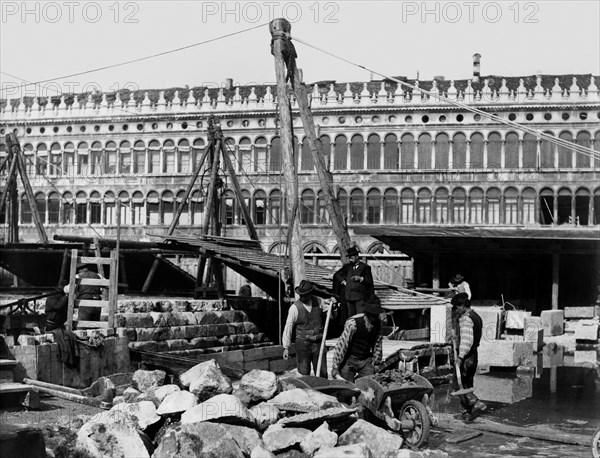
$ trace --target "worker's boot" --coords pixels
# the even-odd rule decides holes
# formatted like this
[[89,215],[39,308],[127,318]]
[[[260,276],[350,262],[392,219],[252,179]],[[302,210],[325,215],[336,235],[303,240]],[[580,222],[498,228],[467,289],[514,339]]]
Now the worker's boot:
[[480,415],[487,410],[487,405],[478,399],[473,406],[469,415],[467,419],[468,421],[472,421]]

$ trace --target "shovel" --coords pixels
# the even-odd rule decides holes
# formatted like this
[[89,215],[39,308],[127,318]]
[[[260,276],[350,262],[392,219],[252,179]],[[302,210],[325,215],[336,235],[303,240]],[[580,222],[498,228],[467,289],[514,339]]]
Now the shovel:
[[462,383],[462,379],[460,371],[460,367],[458,361],[456,346],[455,342],[453,340],[452,344],[454,359],[455,370],[457,379],[458,385],[460,389],[449,394],[452,396],[459,396],[468,394],[473,392],[475,388],[464,388]]
[[325,347],[327,335],[328,328],[332,312],[334,306],[332,301],[327,312],[325,325],[324,326],[323,335],[321,343],[316,373],[316,377],[320,376],[321,367],[323,363],[323,352]]

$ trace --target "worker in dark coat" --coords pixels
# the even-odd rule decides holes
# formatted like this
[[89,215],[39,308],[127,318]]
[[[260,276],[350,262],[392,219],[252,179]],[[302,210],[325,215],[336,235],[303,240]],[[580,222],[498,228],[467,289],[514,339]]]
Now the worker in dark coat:
[[239,290],[238,295],[244,297],[252,297],[252,291],[251,284],[250,280],[247,279],[244,285],[241,286]]
[[[470,300],[467,293],[461,292],[454,296],[451,301],[453,308],[453,313],[458,319],[457,334],[457,349],[458,363],[462,381],[464,388],[472,388],[477,367],[478,361],[478,348],[482,334],[482,319],[475,311],[470,308]],[[459,415],[462,419],[471,421],[487,409],[486,404],[479,400],[473,392],[460,396],[462,411]],[[457,389],[461,388],[456,386]]]
[[[102,289],[100,286],[92,285],[78,285],[76,292],[76,298],[84,300],[102,300]],[[102,277],[97,273],[91,270],[89,264],[81,264],[76,268],[78,269],[76,277],[82,279],[84,278],[89,279],[102,279]]]
[[330,306],[334,306],[335,301],[322,301],[313,294],[315,287],[310,281],[302,280],[295,290],[299,297],[290,307],[283,334],[282,343],[284,348],[283,357],[286,361],[289,357],[289,351],[292,341],[292,335],[295,331],[296,362],[299,373],[303,375],[310,375],[311,364],[316,375],[327,379],[326,346],[323,347],[322,363],[319,374],[317,374],[319,354],[324,331],[324,319],[323,314],[327,312]]
[[54,295],[47,298],[45,303],[46,325],[46,331],[51,331],[59,328],[63,328],[67,320],[68,306],[68,301],[69,285],[62,281],[57,287],[61,294]]
[[368,297],[374,294],[374,287],[371,269],[368,265],[359,260],[359,253],[357,248],[354,246],[348,249],[347,254],[350,260],[345,269],[345,279],[340,282],[345,288],[345,296],[347,304],[348,316],[350,317],[363,312],[363,305]]
[[382,363],[382,342],[383,338],[381,316],[387,312],[381,307],[379,298],[373,295],[364,303],[363,308],[364,313],[350,317],[346,322],[343,333],[338,340],[334,350],[332,369],[332,378],[342,378],[354,384],[355,378],[374,374],[378,365]]

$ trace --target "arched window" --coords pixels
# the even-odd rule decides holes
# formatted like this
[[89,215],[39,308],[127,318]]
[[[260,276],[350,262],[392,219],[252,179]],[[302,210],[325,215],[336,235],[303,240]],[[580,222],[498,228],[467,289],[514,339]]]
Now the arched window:
[[308,137],[304,137],[301,148],[301,170],[306,171],[312,170],[314,166],[312,154],[309,143]]
[[46,175],[48,168],[48,153],[47,146],[44,142],[37,145],[36,162],[36,175]]
[[108,141],[105,146],[105,173],[112,175],[116,174],[117,170],[117,147],[115,141]]
[[317,224],[328,224],[330,220],[329,218],[329,214],[327,209],[326,200],[324,192],[321,189],[317,194]]
[[148,172],[156,174],[160,173],[160,143],[156,140],[152,140],[148,145]]
[[301,195],[300,218],[301,224],[314,224],[315,206],[315,196],[314,191],[310,190],[304,190]]
[[303,249],[303,253],[308,255],[313,254],[322,254],[327,253],[327,252],[326,248],[319,243],[312,241],[314,242],[309,242],[305,245]]
[[514,169],[519,167],[519,138],[517,133],[513,132],[509,132],[506,136],[505,143],[505,168],[510,168]]
[[[556,146],[554,142],[552,142],[545,138],[542,138],[540,148],[540,160],[542,168],[555,168],[555,160]],[[548,136],[554,137],[554,134],[551,132],[543,132]]]
[[430,190],[426,188],[423,188],[418,191],[417,196],[417,211],[418,223],[422,224],[431,223],[431,199],[432,195]]
[[348,149],[347,140],[344,135],[339,135],[335,138],[334,151],[334,170],[347,170],[347,153]]
[[458,133],[453,136],[452,151],[452,167],[455,169],[466,169],[466,153],[467,149],[466,136],[462,133]]
[[415,144],[413,134],[408,133],[401,136],[400,156],[401,168],[407,170],[414,169],[415,157],[414,159],[415,149]]
[[167,190],[162,193],[161,198],[161,220],[162,224],[166,225],[170,225],[173,221],[175,210],[175,205],[173,191]]
[[[31,177],[35,174],[35,164],[36,166],[35,158],[35,154],[34,149],[32,144],[28,143],[23,146],[23,150],[25,162],[25,166],[27,175]],[[8,173],[8,171],[5,172]]]
[[[240,164],[239,153],[239,148],[236,147],[236,143],[234,139],[230,137],[225,139],[224,144],[225,150],[230,160],[233,165],[234,169],[240,168],[239,162]],[[245,171],[247,172],[251,172],[254,164],[250,163],[250,168]],[[250,142],[247,138],[247,149],[250,148]]]
[[178,165],[178,173],[188,174],[192,172],[192,164],[191,160],[192,156],[191,151],[189,140],[185,139],[180,139],[177,145]]
[[380,216],[381,214],[381,195],[379,190],[375,189],[370,189],[367,194],[367,224],[379,224],[381,220]]
[[84,191],[80,191],[76,193],[75,204],[75,224],[87,224],[88,219],[87,214],[87,195]]
[[[250,139],[247,137],[242,137],[239,142],[239,146],[238,150],[239,154],[239,158],[231,158],[235,168],[239,167],[243,173],[255,172],[255,165],[252,158],[252,145]],[[235,166],[237,162],[239,165]]]
[[131,147],[130,142],[125,140],[120,143],[119,147],[120,159],[119,172],[122,173],[127,174],[131,173],[132,169],[132,158]]
[[181,207],[183,207],[181,213],[179,217],[178,224],[180,226],[185,226],[190,225],[189,203],[189,199],[184,202],[183,199],[185,192],[184,190],[180,190],[175,194],[174,201],[174,209],[175,215]]
[[[244,190],[241,191],[241,195],[243,200],[243,202],[246,206],[246,207],[250,212],[251,202],[251,196],[250,191],[244,189]],[[238,202],[238,211],[239,223],[240,225],[244,225],[246,224],[244,216],[241,210],[241,204],[242,203]]]
[[569,224],[574,223],[572,220],[572,193],[570,189],[566,188],[561,188],[558,193],[557,204],[557,224]]
[[109,226],[116,225],[116,203],[113,191],[107,191],[104,196],[103,200],[104,208],[104,224]]
[[462,224],[466,223],[466,193],[464,189],[460,188],[455,188],[452,193],[452,216],[454,224]]
[[254,158],[255,166],[255,171],[262,173],[266,173],[268,169],[267,168],[267,142],[266,138],[262,137],[257,137],[254,142],[255,160]]
[[196,138],[192,144],[192,163],[194,169],[202,159],[204,154],[205,146],[205,141],[201,138]]
[[274,137],[271,141],[269,156],[269,171],[282,171],[282,148],[281,141],[280,137]]
[[[589,133],[585,131],[577,132],[576,140],[576,144],[586,148],[591,148],[591,137]],[[576,153],[576,168],[587,168],[591,167],[591,157],[588,155],[580,153]]]
[[514,225],[519,223],[518,216],[518,193],[517,189],[513,187],[510,187],[504,190],[504,224],[510,224]]
[[144,215],[144,199],[143,195],[141,191],[135,191],[132,196],[132,224],[137,225],[141,225],[145,224],[146,219]]
[[401,213],[400,217],[401,223],[410,224],[415,222],[414,214],[415,196],[413,190],[408,188],[406,188],[401,191]]
[[56,142],[51,145],[50,152],[49,163],[50,161],[49,175],[62,175],[62,154],[61,147],[59,143]]
[[590,193],[587,189],[583,188],[579,188],[576,192],[575,197],[575,206],[576,224],[585,226],[589,225]]
[[74,219],[74,212],[73,197],[71,192],[67,191],[63,193],[62,198],[63,204],[62,208],[61,223],[64,224],[73,224],[75,220]]
[[375,134],[370,134],[367,140],[367,169],[381,169],[381,143],[379,135]]
[[432,148],[431,135],[424,133],[419,136],[417,152],[418,152],[418,169],[432,169]]
[[[558,157],[558,168],[572,168],[573,164],[573,157],[574,151],[570,148],[560,145],[559,144],[557,149]],[[559,137],[562,141],[573,142],[573,138],[571,133],[565,131],[560,134]]]
[[196,189],[191,192],[189,203],[191,219],[190,224],[201,227],[203,225],[204,211],[204,195],[200,189]]
[[385,136],[384,145],[384,170],[397,170],[399,167],[399,153],[398,142],[397,138],[395,134],[389,134]]
[[354,189],[351,193],[350,197],[351,219],[352,224],[364,224],[364,192],[360,189]]
[[384,193],[383,210],[384,208],[384,224],[392,225],[398,224],[399,212],[398,193],[395,189],[389,188]]
[[435,145],[435,169],[448,169],[449,163],[449,142],[448,135],[444,133],[437,134]]
[[486,193],[487,215],[487,224],[500,224],[500,205],[501,193],[498,188],[493,187],[488,189]]
[[484,166],[484,138],[482,134],[478,133],[474,133],[471,137],[470,144],[470,162],[466,167],[473,169],[482,169]]
[[173,174],[176,170],[175,157],[176,156],[175,149],[175,145],[172,139],[166,139],[163,144],[163,173],[169,174]]
[[594,191],[593,204],[593,211],[594,219],[593,224],[595,225],[599,225],[600,223],[600,188],[596,188]]
[[268,207],[268,218],[269,224],[278,225],[280,224],[282,220],[281,216],[282,210],[282,206],[281,191],[277,189],[270,192],[269,196]]
[[352,137],[351,142],[350,148],[351,152],[351,162],[350,166],[351,170],[360,170],[364,169],[364,159],[365,155],[364,150],[364,141],[362,135],[357,134]]
[[254,224],[258,225],[262,225],[266,224],[266,194],[263,190],[258,190],[254,193],[253,200],[253,218]]
[[349,217],[348,204],[349,202],[348,195],[345,189],[339,189],[338,194],[338,199],[340,207],[343,217],[345,223],[348,224],[349,222]]
[[119,202],[120,208],[120,221],[121,225],[131,225],[131,203],[129,193],[126,191],[120,191],[118,195]]
[[288,254],[287,245],[285,242],[276,242],[269,248],[269,252],[270,254],[274,254],[279,256],[283,256]]
[[502,140],[500,134],[495,132],[491,132],[488,137],[487,160],[487,167],[491,169],[500,168],[501,166],[501,162]]
[[36,193],[34,198],[36,207],[42,223],[46,223],[46,196],[43,192],[40,192]]
[[21,223],[24,224],[31,224],[33,221],[32,211],[31,207],[29,203],[29,199],[27,197],[24,193],[21,197]]
[[548,188],[543,188],[540,193],[540,223],[543,225],[549,225],[554,224],[554,194],[552,189]]
[[484,220],[484,207],[483,202],[484,194],[482,188],[473,188],[469,194],[469,208],[470,224],[483,224]]
[[448,210],[449,204],[449,194],[447,188],[440,188],[436,190],[434,198],[435,202],[435,222],[439,224],[445,224],[449,222],[448,218],[449,218]]
[[537,139],[533,134],[526,133],[523,138],[523,168],[535,168],[537,165]]
[[96,141],[91,144],[90,151],[90,173],[95,176],[97,175],[101,175],[103,171],[103,155],[102,144],[98,141]]
[[151,191],[147,193],[146,202],[146,225],[151,226],[160,225],[160,213],[159,208],[160,202],[158,193],[155,191]]
[[235,224],[235,220],[237,205],[234,194],[232,190],[227,190],[223,195],[222,199],[223,205],[222,204],[224,214],[224,218],[225,224],[230,225]]
[[133,154],[133,173],[137,174],[141,174],[146,173],[146,146],[142,140],[139,140],[134,143]]
[[102,224],[102,211],[101,196],[98,191],[92,191],[90,195],[89,203],[90,207],[90,224]]
[[53,192],[48,195],[48,223],[53,224],[58,224],[60,219],[60,198],[59,193]]
[[536,193],[534,189],[530,188],[525,188],[522,193],[523,219],[522,217],[523,224],[536,224],[536,213],[535,209],[536,205]]
[[323,154],[325,157],[326,167],[329,171],[331,168],[331,152],[332,148],[331,141],[328,135],[322,135],[319,139],[322,149]]

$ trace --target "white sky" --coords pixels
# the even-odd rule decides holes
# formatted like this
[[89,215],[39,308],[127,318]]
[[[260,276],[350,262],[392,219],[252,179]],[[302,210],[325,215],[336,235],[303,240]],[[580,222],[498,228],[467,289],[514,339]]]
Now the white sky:
[[[275,17],[285,17],[292,22],[292,35],[319,47],[387,75],[415,77],[418,70],[422,80],[442,75],[449,79],[469,77],[472,73],[472,55],[478,51],[482,56],[481,73],[511,76],[536,74],[591,73],[600,74],[600,0],[486,1],[309,1],[303,2],[271,1],[240,2],[164,1],[74,1],[26,2],[1,0],[0,71],[31,81],[51,79],[166,51],[265,24]],[[56,80],[52,86],[66,92],[82,92],[93,85],[103,92],[126,87],[143,89],[182,86],[222,85],[226,78],[233,78],[236,83],[274,83],[274,71],[268,25],[205,45],[145,61],[85,75]],[[325,80],[366,81],[371,77],[368,72],[296,43],[298,66],[303,69],[305,82]],[[1,73],[2,99],[20,96],[13,86],[23,81]],[[55,91],[47,89],[45,95],[55,95]],[[31,85],[24,95],[33,95]]]

